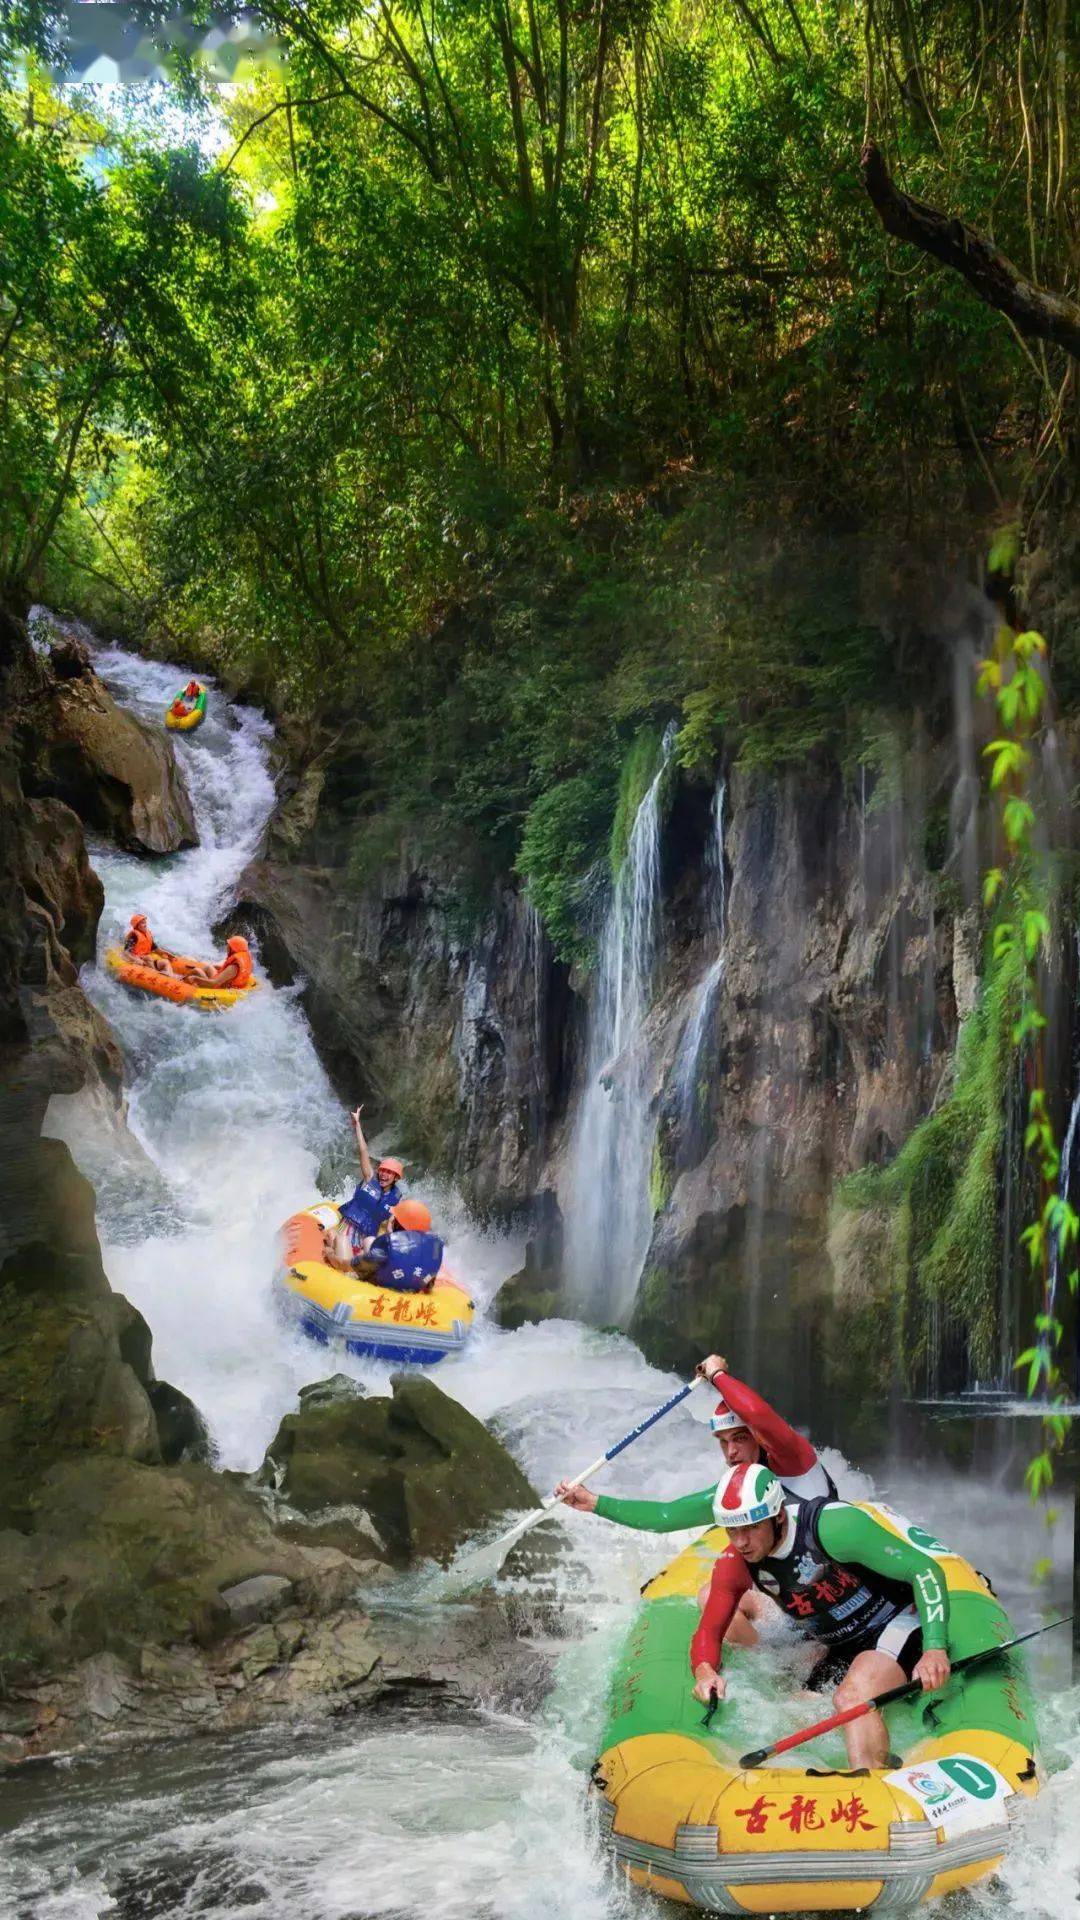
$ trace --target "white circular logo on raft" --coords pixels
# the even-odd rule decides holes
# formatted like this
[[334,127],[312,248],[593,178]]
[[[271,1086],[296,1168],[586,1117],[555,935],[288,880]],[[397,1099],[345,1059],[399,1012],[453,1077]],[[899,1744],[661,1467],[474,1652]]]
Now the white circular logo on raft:
[[866,1511],[879,1513],[884,1516],[914,1545],[925,1552],[933,1554],[940,1553],[951,1554],[951,1550],[925,1529],[912,1522],[904,1515],[883,1501],[860,1503]]
[[964,1754],[952,1754],[887,1773],[884,1780],[918,1801],[929,1824],[948,1827],[950,1836],[1000,1824],[1004,1818],[1004,1801],[1017,1790],[999,1773],[977,1757]]

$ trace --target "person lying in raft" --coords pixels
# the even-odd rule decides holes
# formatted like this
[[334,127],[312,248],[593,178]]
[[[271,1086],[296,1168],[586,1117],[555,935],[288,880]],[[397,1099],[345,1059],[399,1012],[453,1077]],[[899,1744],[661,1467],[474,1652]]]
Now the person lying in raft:
[[[777,1474],[787,1491],[805,1497],[837,1497],[837,1488],[809,1440],[795,1431],[762,1397],[730,1373],[725,1358],[711,1353],[695,1370],[722,1394],[709,1423],[729,1469],[741,1464],[762,1463]],[[712,1525],[716,1484],[669,1501],[619,1499],[564,1481],[554,1491],[566,1505],[636,1529],[659,1533]],[[768,1602],[749,1590],[727,1635],[732,1644],[753,1645],[758,1641],[757,1625],[768,1611]],[[704,1607],[708,1586],[702,1588],[698,1599]]]
[[226,943],[226,959],[217,965],[187,965],[184,970],[184,978],[193,985],[217,988],[243,989],[249,985],[253,976],[253,962],[248,943],[242,935],[230,936]]
[[418,1200],[404,1199],[395,1204],[387,1221],[377,1234],[362,1240],[348,1258],[343,1257],[340,1232],[327,1235],[326,1263],[341,1271],[350,1271],[359,1279],[400,1291],[430,1291],[441,1267],[444,1254],[444,1242],[431,1231],[432,1217],[426,1205]]
[[130,918],[129,929],[123,940],[123,951],[130,958],[158,972],[165,973],[170,972],[169,957],[165,951],[157,948],[157,944],[148,927],[147,918],[143,913],[133,913]]
[[[729,1544],[714,1566],[707,1603],[689,1650],[695,1697],[705,1703],[724,1696],[726,1684],[720,1672],[721,1648],[743,1596],[753,1588],[774,1598],[803,1635],[818,1642],[824,1651],[808,1683],[812,1688],[839,1681],[833,1700],[841,1711],[914,1678],[926,1692],[944,1686],[952,1670],[948,1653],[949,1597],[941,1567],[928,1550],[914,1544],[912,1527],[900,1538],[869,1512],[834,1498],[791,1498],[775,1473],[757,1464],[731,1467],[718,1486],[713,1511],[715,1522],[727,1529]],[[875,1711],[844,1728],[851,1768],[884,1766],[890,1753],[885,1723]],[[924,1533],[928,1548],[943,1548]]]

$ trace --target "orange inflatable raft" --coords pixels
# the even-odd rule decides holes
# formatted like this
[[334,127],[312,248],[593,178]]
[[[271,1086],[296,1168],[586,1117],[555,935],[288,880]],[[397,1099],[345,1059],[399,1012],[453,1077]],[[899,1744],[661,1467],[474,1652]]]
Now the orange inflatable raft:
[[229,1006],[246,997],[259,985],[254,976],[244,988],[217,988],[195,985],[183,977],[185,970],[200,963],[185,956],[168,956],[172,970],[167,974],[128,956],[118,947],[106,951],[105,960],[108,967],[124,985],[171,1001],[176,1004],[211,1006]]

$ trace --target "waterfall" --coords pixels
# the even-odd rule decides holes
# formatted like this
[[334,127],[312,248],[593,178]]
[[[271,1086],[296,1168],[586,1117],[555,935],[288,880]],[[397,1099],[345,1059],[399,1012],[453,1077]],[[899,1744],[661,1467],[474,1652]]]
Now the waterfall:
[[655,1128],[648,1082],[649,1052],[643,1029],[650,1006],[660,920],[660,795],[675,739],[675,726],[670,724],[663,737],[659,767],[637,811],[600,937],[586,1048],[586,1082],[572,1136],[566,1198],[568,1293],[592,1318],[604,1323],[623,1320],[632,1305],[651,1232],[650,1174]]
[[726,882],[724,859],[724,834],[725,782],[721,779],[717,784],[712,807],[713,830],[706,852],[709,929],[717,951],[693,991],[685,1027],[676,1057],[673,1075],[676,1111],[679,1125],[679,1164],[696,1165],[701,1148],[699,1064],[706,1038],[711,1031],[713,1010],[725,966]]

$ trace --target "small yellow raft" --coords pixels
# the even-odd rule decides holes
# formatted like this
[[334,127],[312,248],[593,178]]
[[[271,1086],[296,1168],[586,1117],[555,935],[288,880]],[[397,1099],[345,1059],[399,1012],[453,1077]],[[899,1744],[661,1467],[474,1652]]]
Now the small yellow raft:
[[[767,1649],[725,1652],[730,1690],[708,1732],[702,1726],[703,1708],[692,1698],[687,1649],[698,1617],[696,1596],[727,1540],[723,1529],[711,1529],[650,1582],[615,1669],[603,1747],[592,1774],[604,1835],[629,1880],[668,1899],[721,1914],[859,1911],[904,1912],[988,1875],[1008,1850],[1012,1817],[1037,1790],[1036,1731],[1022,1664],[1014,1652],[955,1675],[931,1704],[903,1702],[885,1711],[891,1742],[903,1759],[880,1770],[854,1769],[822,1759],[742,1770],[737,1755],[762,1746],[779,1730],[774,1707],[749,1696],[749,1661],[767,1686]],[[983,1578],[966,1561],[943,1551],[937,1559],[950,1593],[950,1650],[954,1657],[1011,1639],[1012,1626]],[[902,1535],[908,1522],[876,1504],[873,1517]],[[801,1723],[829,1712],[825,1701]]]
[[[190,707],[186,706],[187,697],[185,693],[178,694],[167,709],[165,716],[165,725],[170,730],[188,732],[195,730],[202,722],[206,714],[207,690],[200,682],[197,696]],[[183,707],[184,711],[177,711],[178,705]]]
[[171,966],[181,970],[163,973],[128,956],[119,948],[109,948],[105,955],[105,964],[129,988],[171,1001],[178,1005],[213,1006],[226,1007],[246,998],[259,986],[255,977],[243,988],[214,988],[194,984],[183,977],[183,968],[194,963],[181,956],[168,956]]
[[333,1203],[321,1203],[292,1216],[282,1227],[283,1259],[276,1283],[278,1302],[286,1314],[307,1336],[321,1345],[338,1344],[351,1352],[407,1364],[430,1365],[464,1348],[474,1317],[474,1304],[444,1266],[430,1292],[404,1292],[358,1279],[329,1267],[322,1258],[324,1231],[338,1226],[341,1212]]

